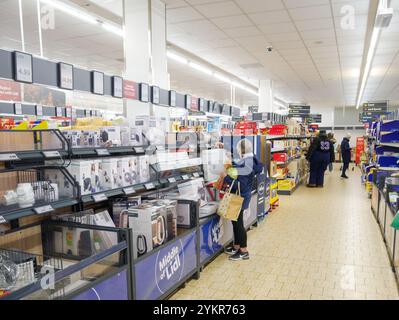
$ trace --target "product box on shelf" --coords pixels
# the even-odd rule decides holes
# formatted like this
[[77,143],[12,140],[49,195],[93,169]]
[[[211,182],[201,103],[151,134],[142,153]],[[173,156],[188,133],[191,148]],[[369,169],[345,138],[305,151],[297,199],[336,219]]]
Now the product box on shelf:
[[77,182],[80,187],[81,191],[81,195],[86,195],[98,192],[97,187],[102,184],[97,182],[97,177],[99,176],[98,167],[95,161],[89,160],[73,160],[70,165],[67,169]]
[[167,241],[173,240],[177,235],[177,201],[175,200],[163,199],[159,199],[155,200],[150,200],[149,203],[150,203],[157,206],[163,206],[165,209],[164,214],[165,220],[166,218]]
[[101,145],[104,146],[108,147],[117,146],[121,146],[121,131],[120,127],[114,126],[107,126],[109,127],[105,127],[101,128],[100,136],[101,138]]
[[144,155],[146,156],[140,156],[138,160],[139,174],[140,179],[140,183],[144,183],[149,181],[151,177],[150,176],[150,159],[148,155]]
[[130,157],[123,157],[117,159],[118,176],[117,185],[119,187],[125,187],[133,185],[133,181],[129,165]]
[[165,213],[165,207],[159,206],[155,206],[149,203],[145,203],[137,207],[129,209],[129,227],[132,229],[133,255],[135,259],[150,252],[155,248],[165,243],[167,236]]
[[139,157],[130,157],[129,160],[129,168],[130,176],[132,183],[132,185],[135,185],[140,183],[140,179],[139,162]]
[[286,135],[287,133],[287,126],[285,125],[273,125],[271,129],[270,127],[269,134],[270,135]]
[[131,127],[130,130],[130,145],[133,146],[142,146],[144,145],[143,140],[143,132],[141,128]]
[[283,180],[280,180],[277,182],[278,186],[278,190],[288,191],[292,190],[295,186],[295,180],[293,179],[287,179]]
[[273,156],[273,161],[280,162],[286,162],[288,161],[288,157],[287,153],[274,153]]
[[119,178],[118,173],[118,159],[116,158],[106,158],[108,159],[103,159],[103,160],[100,164],[99,168],[100,184],[102,186],[103,190],[109,190],[118,188],[118,182]]
[[129,227],[128,223],[128,219],[129,209],[132,208],[137,207],[142,204],[140,196],[136,197],[130,197],[127,199],[118,199],[113,202],[112,209],[112,217],[116,227],[123,228],[127,228]]

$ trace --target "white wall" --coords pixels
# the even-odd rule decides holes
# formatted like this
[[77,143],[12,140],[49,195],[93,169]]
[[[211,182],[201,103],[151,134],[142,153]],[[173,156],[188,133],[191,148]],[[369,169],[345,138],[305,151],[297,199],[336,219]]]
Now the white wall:
[[319,107],[311,105],[311,113],[314,114],[322,114],[322,123],[318,125],[321,127],[333,127],[334,125],[334,107],[328,108],[330,107]]

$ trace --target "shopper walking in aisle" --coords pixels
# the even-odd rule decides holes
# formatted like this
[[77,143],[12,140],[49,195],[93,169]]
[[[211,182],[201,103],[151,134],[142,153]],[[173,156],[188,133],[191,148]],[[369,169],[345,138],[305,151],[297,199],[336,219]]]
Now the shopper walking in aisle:
[[[329,132],[327,136],[329,140],[333,145],[334,151],[334,155],[335,153],[335,145],[337,141],[334,136],[334,133],[333,132]],[[332,161],[329,165],[329,172],[333,172],[333,163]],[[335,159],[335,156],[334,157]]]
[[310,178],[309,182],[308,187],[313,188],[324,188],[324,176],[326,171],[329,164],[335,161],[335,156],[333,143],[329,140],[325,131],[320,131],[319,136],[313,140],[306,157],[310,164]]
[[245,260],[249,260],[249,254],[247,246],[247,233],[244,224],[244,213],[249,207],[251,201],[253,181],[255,176],[263,171],[263,164],[257,159],[253,153],[253,147],[251,142],[245,138],[237,143],[237,151],[242,159],[237,163],[233,163],[232,168],[228,169],[223,182],[231,186],[234,182],[232,192],[239,192],[244,199],[238,219],[235,223],[233,220],[234,244],[232,247],[227,248],[225,252],[230,256],[230,260],[234,261]]
[[346,136],[343,140],[341,144],[341,154],[343,165],[341,178],[348,179],[348,175],[347,177],[346,172],[349,168],[349,165],[351,161],[351,149],[350,144],[351,134],[349,133],[348,132]]

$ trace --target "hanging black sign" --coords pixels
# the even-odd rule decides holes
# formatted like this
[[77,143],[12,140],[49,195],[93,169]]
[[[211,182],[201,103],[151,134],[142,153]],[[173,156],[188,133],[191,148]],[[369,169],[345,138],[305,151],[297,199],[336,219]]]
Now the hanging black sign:
[[25,53],[17,51],[15,51],[14,54],[14,77],[15,81],[27,83],[33,83],[33,69],[32,64],[33,66],[33,60],[32,55]]

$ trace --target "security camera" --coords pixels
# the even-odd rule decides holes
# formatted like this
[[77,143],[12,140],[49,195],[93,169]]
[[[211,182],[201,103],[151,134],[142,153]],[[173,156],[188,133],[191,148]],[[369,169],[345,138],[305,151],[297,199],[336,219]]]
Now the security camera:
[[274,51],[273,50],[273,48],[274,47],[271,46],[267,47],[267,51],[270,52]]

